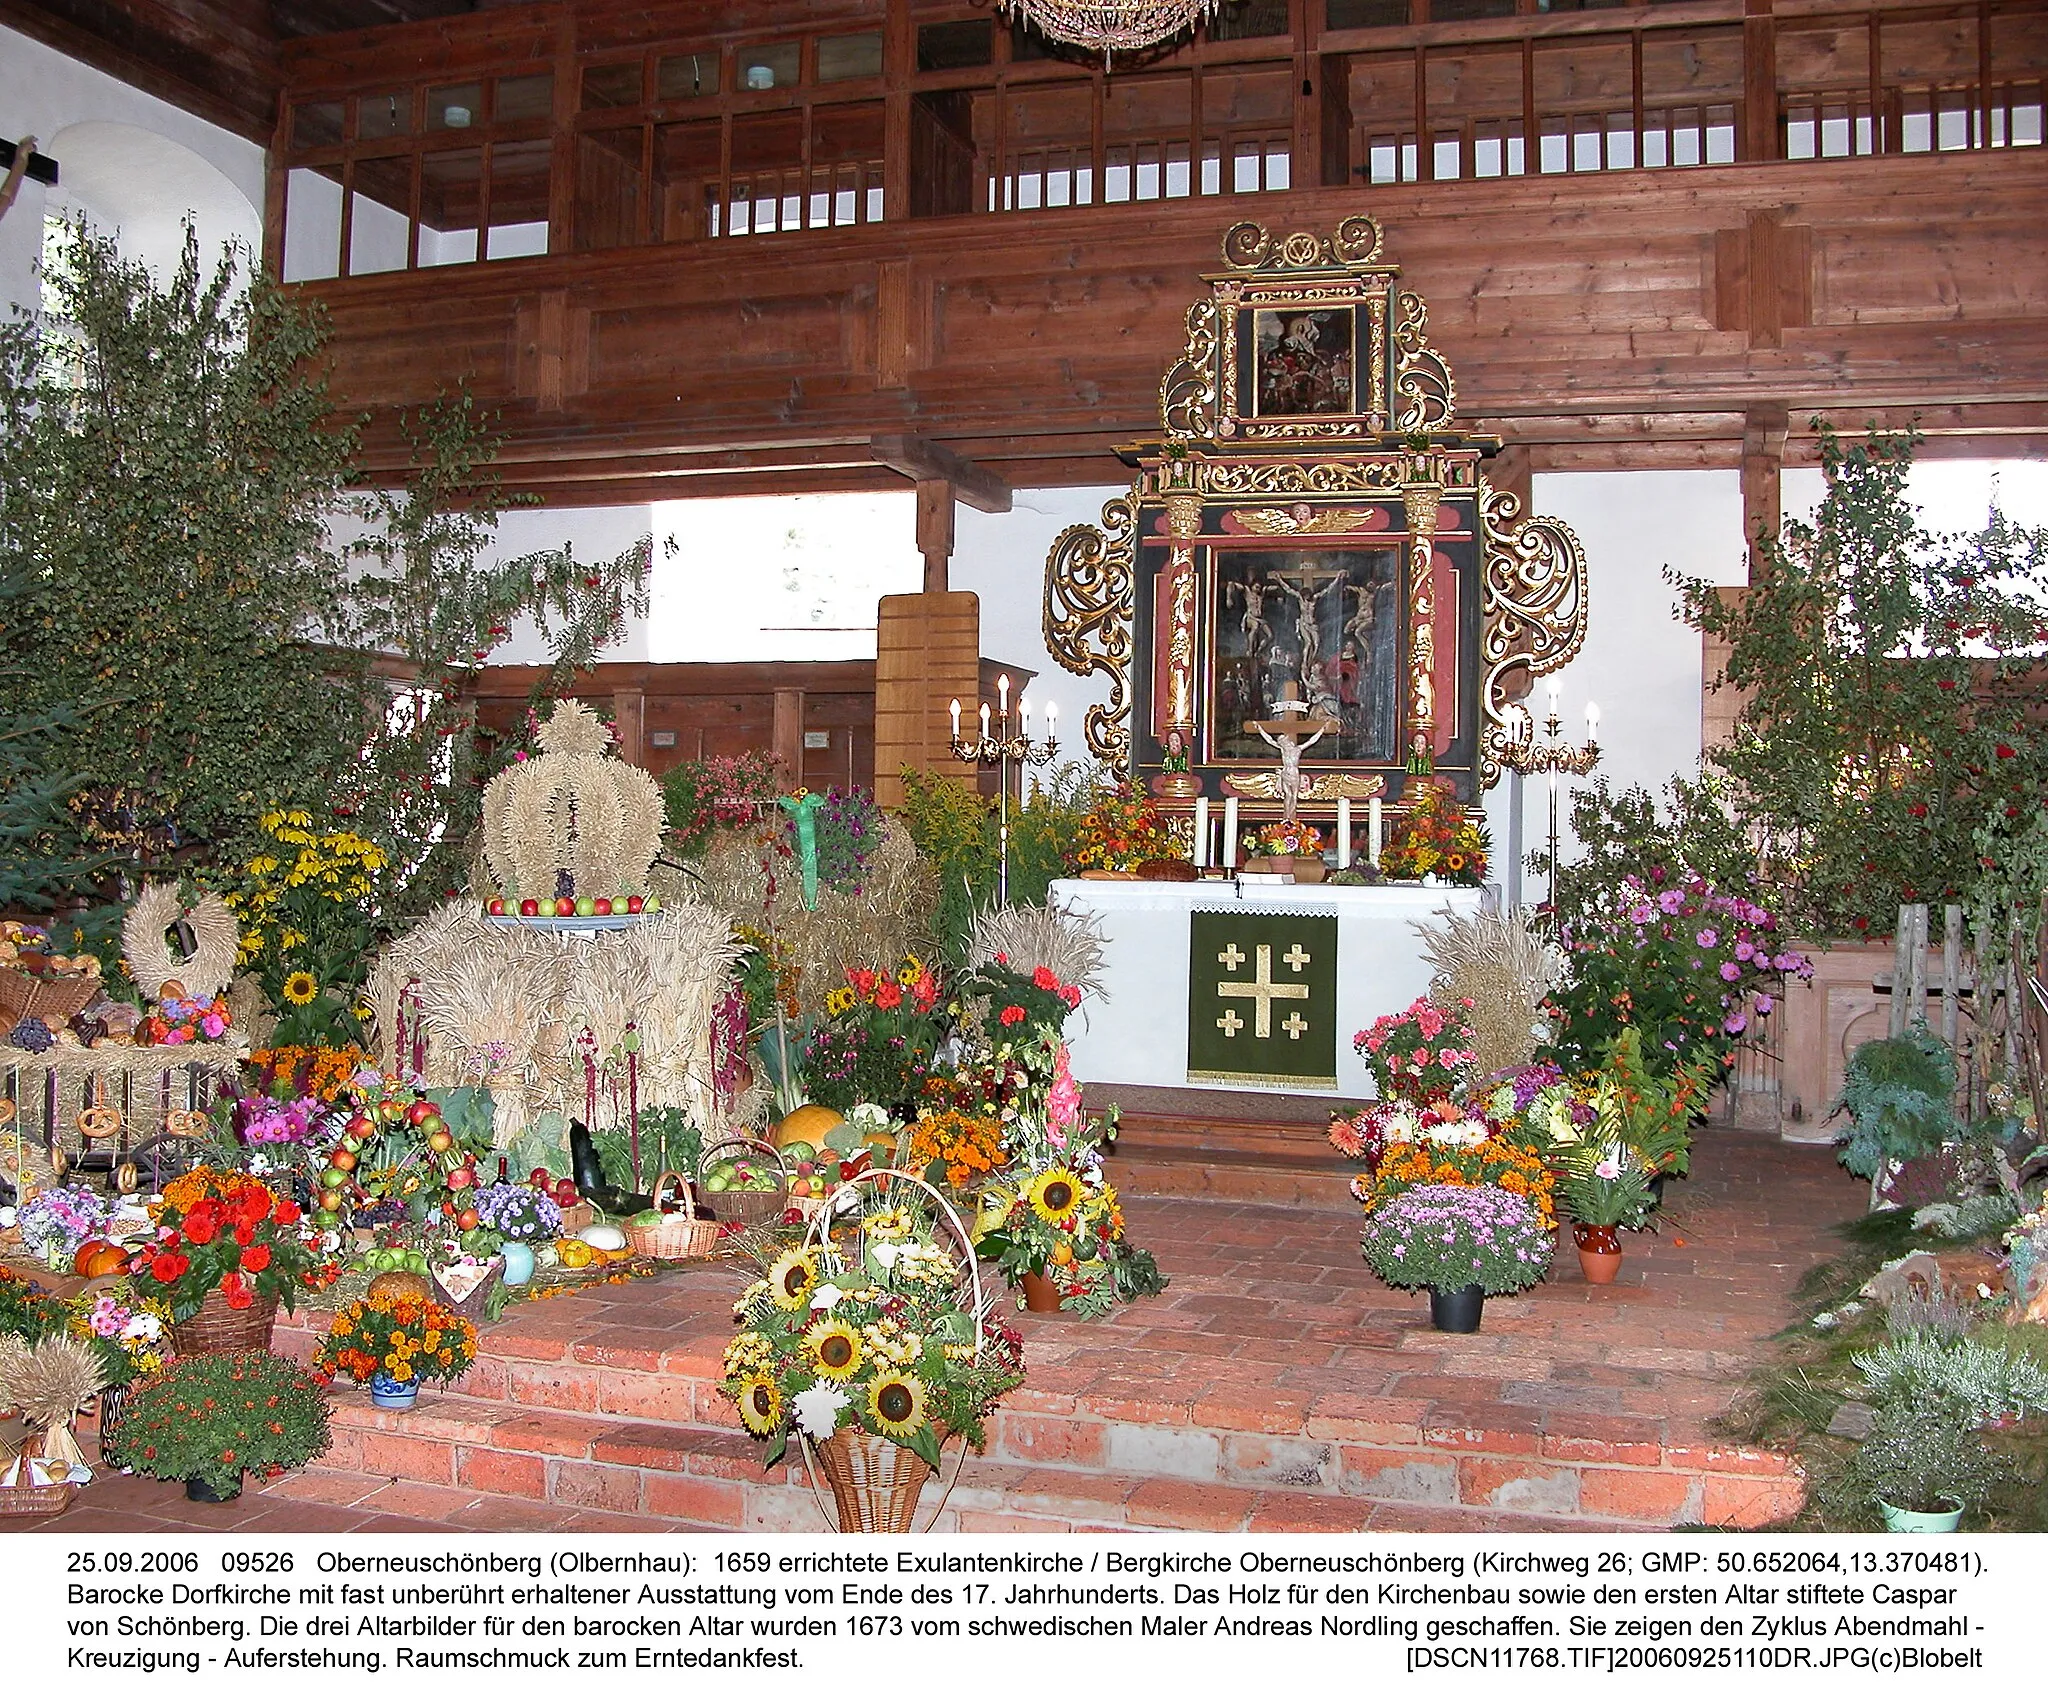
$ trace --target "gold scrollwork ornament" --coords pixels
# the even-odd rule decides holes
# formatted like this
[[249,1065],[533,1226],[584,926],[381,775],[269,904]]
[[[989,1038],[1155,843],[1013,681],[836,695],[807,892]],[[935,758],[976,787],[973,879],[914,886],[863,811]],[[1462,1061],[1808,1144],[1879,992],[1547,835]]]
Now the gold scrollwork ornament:
[[1566,666],[1582,648],[1587,630],[1588,602],[1586,559],[1577,537],[1565,523],[1551,516],[1521,516],[1521,501],[1513,494],[1484,485],[1480,501],[1481,581],[1484,611],[1480,659],[1486,678],[1483,688],[1482,775],[1487,787],[1499,780],[1498,748],[1511,733],[1509,692],[1513,676],[1522,673],[1526,681],[1512,686],[1516,695],[1526,694],[1536,679]]
[[1110,679],[1107,703],[1091,705],[1085,718],[1084,739],[1095,758],[1115,765],[1125,762],[1129,751],[1130,677],[1135,580],[1136,499],[1132,493],[1104,504],[1101,528],[1079,523],[1059,533],[1048,556],[1042,622],[1048,652],[1067,670],[1085,678],[1099,672]]

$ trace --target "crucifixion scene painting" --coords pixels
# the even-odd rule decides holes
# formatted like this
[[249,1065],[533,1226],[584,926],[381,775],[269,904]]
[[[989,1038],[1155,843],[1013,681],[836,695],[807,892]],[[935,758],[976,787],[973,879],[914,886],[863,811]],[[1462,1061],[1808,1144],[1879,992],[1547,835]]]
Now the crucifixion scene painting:
[[1277,716],[1283,702],[1305,702],[1311,718],[1328,718],[1329,732],[1304,748],[1304,760],[1389,762],[1396,756],[1400,712],[1399,667],[1400,588],[1399,553],[1394,547],[1223,551],[1216,556],[1213,658],[1212,759],[1271,760],[1275,750],[1253,727]]

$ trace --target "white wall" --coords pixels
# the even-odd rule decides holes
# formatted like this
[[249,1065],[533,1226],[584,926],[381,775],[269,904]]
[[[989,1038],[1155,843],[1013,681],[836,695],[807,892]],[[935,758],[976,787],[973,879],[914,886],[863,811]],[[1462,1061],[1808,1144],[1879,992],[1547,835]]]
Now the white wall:
[[10,140],[33,134],[59,165],[60,181],[54,193],[27,179],[14,206],[0,222],[0,305],[35,306],[40,295],[36,273],[44,213],[84,208],[105,231],[122,230],[124,251],[159,266],[182,249],[182,214],[197,212],[205,258],[227,234],[250,240],[259,229],[264,187],[263,148],[74,60],[16,31],[0,28],[0,111]]

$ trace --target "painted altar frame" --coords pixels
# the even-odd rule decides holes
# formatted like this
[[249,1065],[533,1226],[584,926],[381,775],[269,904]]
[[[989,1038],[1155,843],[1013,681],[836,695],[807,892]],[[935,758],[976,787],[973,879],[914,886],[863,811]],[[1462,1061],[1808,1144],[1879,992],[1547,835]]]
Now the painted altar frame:
[[1584,554],[1570,529],[1489,485],[1483,467],[1502,441],[1458,427],[1454,372],[1427,340],[1427,306],[1383,256],[1379,223],[1358,215],[1326,237],[1238,223],[1223,238],[1224,271],[1202,277],[1209,288],[1186,312],[1187,347],[1160,383],[1161,437],[1119,449],[1137,476],[1129,492],[1105,505],[1100,526],[1073,526],[1058,535],[1047,562],[1043,625],[1048,648],[1068,671],[1109,676],[1110,700],[1089,710],[1083,735],[1093,755],[1141,781],[1186,753],[1189,776],[1170,805],[1185,806],[1196,794],[1272,800],[1273,750],[1247,727],[1286,701],[1330,727],[1302,756],[1305,800],[1402,794],[1409,777],[1426,770],[1449,779],[1468,803],[1497,780],[1513,704],[1583,645],[1587,608]]

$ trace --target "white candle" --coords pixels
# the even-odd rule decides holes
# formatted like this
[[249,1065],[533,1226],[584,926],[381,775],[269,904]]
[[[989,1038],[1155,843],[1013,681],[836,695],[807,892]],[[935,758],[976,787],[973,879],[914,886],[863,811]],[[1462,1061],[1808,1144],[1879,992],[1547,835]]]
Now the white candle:
[[1379,796],[1370,797],[1368,812],[1368,835],[1369,863],[1376,868],[1383,846],[1383,803]]
[[981,738],[986,741],[989,736],[990,714],[990,705],[984,702],[980,706],[979,713]]
[[959,731],[961,712],[961,705],[957,697],[950,702],[951,736],[956,742],[959,738]]
[[1227,869],[1235,869],[1237,862],[1239,819],[1239,799],[1233,795],[1225,799],[1222,865]]
[[1587,739],[1589,743],[1597,742],[1597,734],[1600,717],[1600,712],[1596,703],[1588,702],[1586,710],[1587,732]]
[[1009,712],[1009,680],[1006,674],[999,677],[999,712],[1006,718]]
[[1057,705],[1056,701],[1047,703],[1045,717],[1046,730],[1049,741],[1056,735]]
[[1351,829],[1351,804],[1349,798],[1340,796],[1336,803],[1336,865],[1339,870],[1348,868],[1350,857]]
[[1548,719],[1555,720],[1558,716],[1558,702],[1561,691],[1561,681],[1555,674],[1546,679],[1546,692],[1548,703]]
[[1020,733],[1029,736],[1029,718],[1030,706],[1027,695],[1019,697],[1018,710],[1020,725]]
[[1209,798],[1205,795],[1197,797],[1194,807],[1194,829],[1193,862],[1197,868],[1206,868],[1209,864],[1209,847],[1210,805]]

